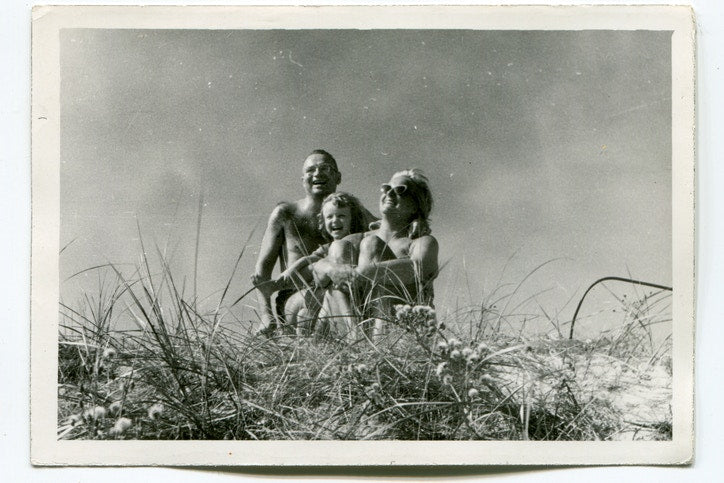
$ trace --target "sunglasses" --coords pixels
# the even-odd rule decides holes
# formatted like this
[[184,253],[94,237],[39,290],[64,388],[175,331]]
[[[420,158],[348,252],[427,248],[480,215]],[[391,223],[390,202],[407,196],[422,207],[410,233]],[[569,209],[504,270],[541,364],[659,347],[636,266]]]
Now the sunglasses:
[[406,185],[400,185],[393,187],[388,184],[381,184],[381,193],[388,195],[391,191],[394,192],[397,197],[399,197],[406,193],[408,189]]

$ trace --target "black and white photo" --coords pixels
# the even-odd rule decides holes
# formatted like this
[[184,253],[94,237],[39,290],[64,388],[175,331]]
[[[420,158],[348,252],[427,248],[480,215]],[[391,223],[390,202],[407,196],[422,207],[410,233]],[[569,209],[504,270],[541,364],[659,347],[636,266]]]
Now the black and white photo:
[[[691,457],[694,288],[693,49],[689,10],[672,7],[571,8],[565,17],[553,7],[319,7],[115,9],[125,15],[105,15],[102,7],[36,9],[33,68],[33,450],[39,463],[114,464],[519,464],[684,463]],[[104,456],[80,449],[120,443],[125,450]],[[162,440],[165,448],[150,454],[143,449]],[[192,458],[178,459],[188,447],[200,450]]]

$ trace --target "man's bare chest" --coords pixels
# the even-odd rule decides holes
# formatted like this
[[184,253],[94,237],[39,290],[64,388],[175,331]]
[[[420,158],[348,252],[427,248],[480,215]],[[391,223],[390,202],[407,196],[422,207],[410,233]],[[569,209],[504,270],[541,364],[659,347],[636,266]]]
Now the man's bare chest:
[[284,228],[286,245],[287,249],[290,253],[298,254],[303,256],[310,253],[320,246],[326,241],[320,229],[319,223],[316,216],[302,216],[296,215],[290,217],[286,220]]

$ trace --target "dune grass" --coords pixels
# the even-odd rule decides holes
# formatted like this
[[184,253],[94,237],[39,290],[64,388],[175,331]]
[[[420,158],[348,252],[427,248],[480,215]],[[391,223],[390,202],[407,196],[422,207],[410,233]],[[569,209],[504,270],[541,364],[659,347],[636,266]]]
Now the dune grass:
[[[482,303],[442,317],[426,306],[399,306],[388,322],[389,334],[383,341],[360,340],[350,345],[330,338],[278,335],[270,339],[254,334],[254,323],[227,322],[231,277],[212,310],[200,310],[195,293],[188,297],[180,287],[160,254],[160,274],[152,274],[147,256],[130,278],[112,266],[94,268],[107,274],[96,295],[87,296],[76,306],[61,305],[61,328],[58,346],[58,438],[63,439],[268,439],[541,440],[671,439],[671,377],[670,338],[654,344],[649,327],[670,318],[670,294],[652,291],[633,300],[619,299],[623,322],[618,328],[586,341],[563,339],[561,322],[548,316],[541,307],[539,316],[554,328],[549,335],[533,339],[501,329],[519,311],[510,294],[493,293]],[[131,318],[137,327],[118,331],[113,322],[117,317]]]

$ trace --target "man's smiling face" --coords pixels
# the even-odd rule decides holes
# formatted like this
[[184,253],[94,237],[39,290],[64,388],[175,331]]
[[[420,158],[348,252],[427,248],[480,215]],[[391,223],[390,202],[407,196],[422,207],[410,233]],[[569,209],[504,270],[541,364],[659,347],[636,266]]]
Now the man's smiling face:
[[323,154],[312,154],[305,160],[303,168],[303,184],[305,191],[309,194],[321,196],[325,196],[334,192],[341,180],[341,176],[332,163],[327,160]]

